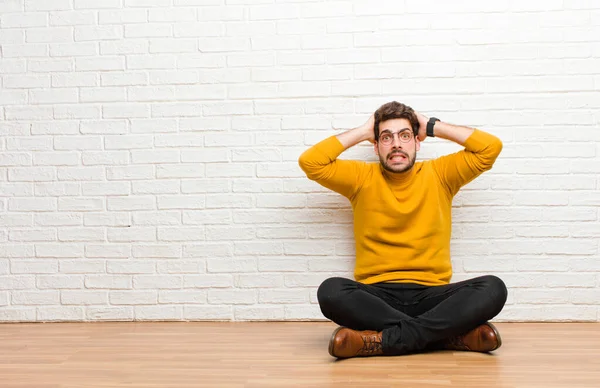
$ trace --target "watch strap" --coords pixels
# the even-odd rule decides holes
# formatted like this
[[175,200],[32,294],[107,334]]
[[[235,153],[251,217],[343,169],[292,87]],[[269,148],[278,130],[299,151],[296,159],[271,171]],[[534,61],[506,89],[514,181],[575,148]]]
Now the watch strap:
[[426,128],[426,135],[429,137],[434,137],[434,128],[435,122],[440,121],[438,118],[432,117],[428,120]]

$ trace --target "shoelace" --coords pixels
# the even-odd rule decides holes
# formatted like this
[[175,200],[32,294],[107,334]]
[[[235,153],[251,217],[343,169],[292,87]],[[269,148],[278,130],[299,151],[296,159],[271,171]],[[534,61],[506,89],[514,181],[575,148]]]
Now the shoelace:
[[378,339],[377,335],[369,335],[365,336],[362,336],[363,342],[364,344],[359,353],[364,354],[370,354],[381,351],[382,347],[382,344]]

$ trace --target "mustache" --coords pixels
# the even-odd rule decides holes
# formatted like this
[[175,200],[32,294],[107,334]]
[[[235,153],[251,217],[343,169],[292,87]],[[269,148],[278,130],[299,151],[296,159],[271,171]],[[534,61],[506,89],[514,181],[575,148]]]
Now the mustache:
[[409,159],[409,155],[406,153],[402,151],[394,151],[388,155],[387,159],[389,159],[396,155],[402,155]]

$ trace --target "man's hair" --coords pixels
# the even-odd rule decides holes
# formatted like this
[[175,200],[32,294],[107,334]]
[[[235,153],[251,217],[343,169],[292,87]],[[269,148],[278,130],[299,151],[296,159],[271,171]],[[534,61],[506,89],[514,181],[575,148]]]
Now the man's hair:
[[374,114],[374,137],[377,142],[379,138],[379,126],[381,122],[392,119],[403,118],[408,119],[411,125],[415,137],[418,135],[419,127],[418,119],[414,111],[411,107],[396,101],[392,101],[383,105],[376,110]]

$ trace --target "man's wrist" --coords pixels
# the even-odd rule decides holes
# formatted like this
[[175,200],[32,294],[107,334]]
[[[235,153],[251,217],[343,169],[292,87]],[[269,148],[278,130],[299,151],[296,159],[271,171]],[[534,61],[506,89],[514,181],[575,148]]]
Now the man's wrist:
[[432,117],[428,119],[426,126],[426,135],[429,137],[435,137],[434,130],[435,123],[440,121],[439,119],[435,117]]

